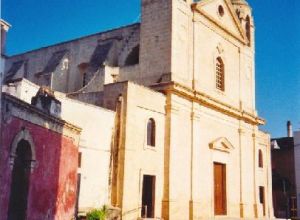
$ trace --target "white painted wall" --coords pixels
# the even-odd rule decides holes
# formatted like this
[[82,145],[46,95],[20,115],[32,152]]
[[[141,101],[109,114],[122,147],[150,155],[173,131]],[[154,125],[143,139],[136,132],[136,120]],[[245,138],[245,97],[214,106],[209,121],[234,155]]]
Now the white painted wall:
[[[79,210],[87,210],[87,209],[100,207],[105,204],[109,204],[109,198],[110,194],[108,185],[109,177],[110,150],[113,132],[115,112],[105,109],[67,98],[64,93],[55,92],[56,98],[61,101],[62,105],[61,118],[66,121],[82,128],[82,131],[79,144],[79,151],[82,152],[82,162],[79,171],[81,174],[81,185],[79,203]],[[30,103],[33,96],[35,96],[39,88],[40,87],[25,79],[24,79],[9,86],[4,86],[3,91],[21,99],[26,102]]]

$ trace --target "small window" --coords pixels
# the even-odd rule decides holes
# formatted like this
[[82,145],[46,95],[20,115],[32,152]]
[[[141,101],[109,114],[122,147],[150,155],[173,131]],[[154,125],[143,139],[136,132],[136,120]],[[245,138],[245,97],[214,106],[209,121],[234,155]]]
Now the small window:
[[251,39],[251,31],[250,18],[248,15],[246,18],[245,31],[246,29],[246,35],[250,43]]
[[152,119],[149,119],[147,126],[147,145],[150,146],[154,147],[155,145],[155,136],[156,128],[154,119],[150,118]]
[[219,56],[216,60],[216,88],[222,91],[225,91],[225,82],[224,69],[224,65],[223,61]]
[[259,164],[258,164],[260,168],[263,168],[263,154],[261,150],[259,150],[259,153],[258,158],[259,156],[258,160]]
[[88,81],[87,77],[87,73],[83,73],[82,80],[82,85],[84,88],[87,84],[87,79]]
[[79,152],[78,155],[78,168],[81,168],[82,158],[82,152]]
[[62,63],[61,71],[62,70],[68,70],[69,66],[69,60],[66,58],[65,58]]

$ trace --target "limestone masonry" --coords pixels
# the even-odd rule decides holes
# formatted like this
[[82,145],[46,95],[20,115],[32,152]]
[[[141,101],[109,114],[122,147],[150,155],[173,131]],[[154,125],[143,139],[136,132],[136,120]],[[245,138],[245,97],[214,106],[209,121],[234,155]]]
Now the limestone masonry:
[[[23,200],[17,208],[18,219],[71,219],[74,215],[83,216],[91,209],[109,205],[111,219],[135,220],[140,219],[186,220],[235,219],[275,219],[273,214],[270,145],[270,135],[259,130],[258,126],[266,122],[257,115],[255,102],[255,26],[251,8],[245,0],[202,0],[195,3],[191,0],[141,0],[141,22],[127,26],[12,56],[1,56],[4,67],[3,87],[4,103],[11,102],[10,106],[18,112],[16,102],[22,103],[22,108],[34,108],[39,116],[19,114],[2,113],[1,125],[5,131],[2,135],[1,155],[0,198],[0,219],[4,220],[6,215],[12,216],[11,201]],[[51,175],[56,181],[58,193],[69,172],[72,180],[66,188],[48,203],[41,203],[40,211],[32,202],[46,199],[36,195],[40,180],[40,170],[44,170],[44,175]],[[15,148],[28,150],[12,151],[11,141],[23,128],[32,138],[16,144]],[[12,163],[24,157],[38,165],[31,167],[30,173],[21,171],[23,166]],[[14,172],[23,172],[26,189],[14,183]],[[27,151],[32,153],[33,149],[38,153],[35,158],[25,156]],[[8,30],[9,24],[3,22],[3,35]],[[62,137],[60,144],[56,143],[55,135]],[[13,194],[13,190],[20,190],[21,196]],[[51,117],[53,123],[47,122],[46,117]],[[71,191],[72,196],[63,195]],[[56,160],[57,165],[49,161]]]

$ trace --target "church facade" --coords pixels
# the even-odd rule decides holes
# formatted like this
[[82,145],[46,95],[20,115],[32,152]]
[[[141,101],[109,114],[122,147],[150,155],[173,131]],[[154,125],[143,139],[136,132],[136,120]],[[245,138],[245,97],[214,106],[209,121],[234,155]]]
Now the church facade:
[[266,122],[258,116],[255,104],[255,30],[251,7],[245,0],[202,0],[195,3],[190,0],[141,0],[141,23],[131,25],[9,57],[5,61],[4,92],[28,102],[38,91],[40,86],[50,88],[61,103],[61,117],[82,129],[79,150],[81,154],[81,167],[77,169],[81,176],[82,184],[78,184],[78,213],[106,204],[120,209],[122,219],[128,220],[145,218],[172,220],[199,219],[273,219],[272,190],[270,151],[270,136],[258,129]]

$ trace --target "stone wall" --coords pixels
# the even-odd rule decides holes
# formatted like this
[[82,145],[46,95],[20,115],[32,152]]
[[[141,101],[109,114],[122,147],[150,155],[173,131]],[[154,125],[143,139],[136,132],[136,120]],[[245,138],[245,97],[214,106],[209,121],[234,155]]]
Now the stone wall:
[[[52,89],[63,92],[73,92],[82,88],[82,83],[83,77],[79,65],[90,62],[97,46],[103,44],[110,42],[112,46],[107,54],[104,54],[104,60],[110,64],[119,65],[124,66],[124,61],[133,48],[138,45],[139,39],[139,24],[134,24],[129,26],[109,31],[96,34],[66,42],[31,51],[21,54],[9,57],[7,60],[6,71],[6,75],[17,62],[22,61],[22,65],[15,70],[12,79],[21,78],[25,78],[39,85],[44,84],[52,87]],[[64,50],[65,51],[64,55],[60,56]],[[102,65],[100,63],[96,65]]]
[[0,219],[7,219],[8,210],[10,199],[12,176],[12,172],[14,164],[14,148],[15,140],[25,140],[29,142],[31,146],[32,161],[30,167],[31,168],[29,186],[27,201],[27,218],[32,220],[47,219],[71,219],[74,215],[76,202],[78,145],[80,130],[74,126],[68,125],[62,120],[46,115],[33,107],[19,100],[4,94],[3,104],[4,108],[2,124],[3,131],[1,133],[2,143],[0,164],[1,162],[0,190],[1,194],[0,205],[1,215]]

